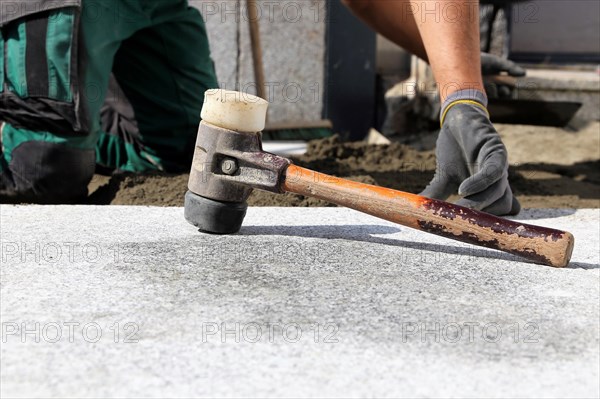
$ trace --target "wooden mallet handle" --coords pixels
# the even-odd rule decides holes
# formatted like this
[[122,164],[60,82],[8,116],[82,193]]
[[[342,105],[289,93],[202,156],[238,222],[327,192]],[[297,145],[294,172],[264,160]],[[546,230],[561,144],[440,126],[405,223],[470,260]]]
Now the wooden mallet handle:
[[395,190],[354,182],[320,173],[291,164],[287,170],[281,187],[284,191],[321,199],[415,229],[475,245],[499,250],[526,258],[535,262],[556,267],[563,267],[568,264],[573,250],[574,236],[568,232],[526,224],[501,218],[485,213],[445,202]]

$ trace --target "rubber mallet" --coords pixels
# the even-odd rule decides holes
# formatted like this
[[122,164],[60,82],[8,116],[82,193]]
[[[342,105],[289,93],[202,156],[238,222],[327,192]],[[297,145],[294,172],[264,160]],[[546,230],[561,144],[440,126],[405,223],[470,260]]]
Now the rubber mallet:
[[355,182],[323,174],[294,165],[288,159],[262,151],[261,132],[264,128],[268,103],[263,99],[244,93],[221,90],[209,90],[206,94],[190,177],[185,202],[185,218],[204,233],[229,234],[239,231],[247,210],[246,200],[254,189],[280,193],[288,192],[318,198],[412,228],[448,238],[521,256],[538,263],[559,267],[567,266],[573,250],[574,238],[570,232],[520,223],[449,203],[395,190]]

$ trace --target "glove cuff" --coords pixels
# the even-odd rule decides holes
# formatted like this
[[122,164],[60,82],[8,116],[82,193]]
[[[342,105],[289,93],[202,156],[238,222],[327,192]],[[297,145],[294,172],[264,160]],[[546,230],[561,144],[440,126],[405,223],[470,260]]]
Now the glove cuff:
[[472,89],[467,89],[463,90],[460,90],[453,93],[448,96],[442,105],[440,116],[440,123],[442,127],[448,111],[455,105],[460,104],[470,104],[481,108],[489,115],[487,110],[488,100],[486,94],[478,90]]

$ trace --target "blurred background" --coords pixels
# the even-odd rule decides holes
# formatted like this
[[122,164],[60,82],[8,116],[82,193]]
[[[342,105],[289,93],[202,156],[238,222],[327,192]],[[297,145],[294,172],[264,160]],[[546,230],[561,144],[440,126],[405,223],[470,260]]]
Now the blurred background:
[[[262,58],[268,95],[271,103],[269,118],[271,122],[306,122],[327,119],[333,123],[333,130],[344,137],[356,140],[364,138],[372,127],[388,136],[406,135],[411,127],[401,124],[406,112],[415,112],[414,104],[407,110],[406,100],[421,95],[434,96],[435,84],[427,66],[410,59],[411,55],[372,31],[352,15],[339,1],[305,0],[259,1],[258,22],[262,47]],[[587,0],[549,1],[481,0],[481,36],[482,50],[517,62],[527,67],[529,78],[504,81],[511,90],[492,91],[491,97],[577,101],[581,96],[571,91],[589,91],[579,115],[587,119],[598,119],[598,64],[600,60],[600,2]],[[256,93],[250,41],[248,9],[245,0],[225,1],[191,0],[190,4],[200,10],[206,21],[219,80],[221,87]],[[425,114],[424,109],[416,109],[417,114]],[[423,9],[415,12],[426,12],[425,1]],[[555,71],[570,71],[563,75]]]

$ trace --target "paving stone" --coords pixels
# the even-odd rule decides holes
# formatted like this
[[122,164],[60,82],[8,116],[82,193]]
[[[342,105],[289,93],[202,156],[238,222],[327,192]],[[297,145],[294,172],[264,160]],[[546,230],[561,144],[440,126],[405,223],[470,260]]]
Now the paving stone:
[[243,231],[233,236],[204,235],[185,222],[182,208],[60,206],[1,206],[0,211],[0,281],[2,336],[0,359],[2,397],[441,397],[597,397],[599,393],[599,296],[600,210],[525,210],[518,219],[537,224],[571,230],[577,239],[572,266],[560,270],[524,262],[512,256],[450,241],[342,208],[250,208]]

